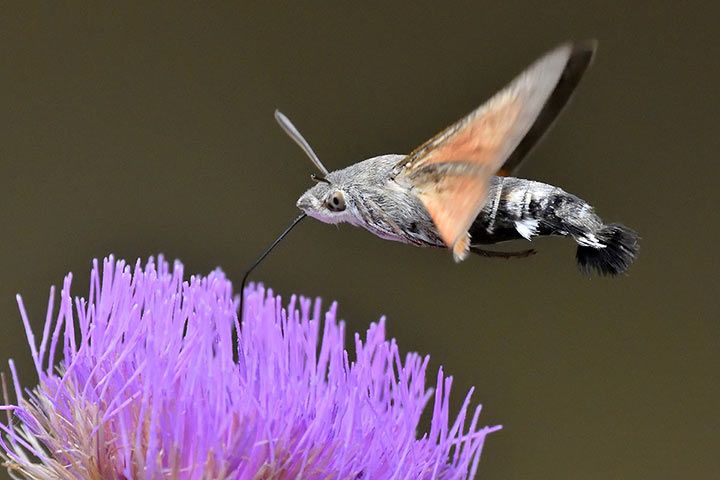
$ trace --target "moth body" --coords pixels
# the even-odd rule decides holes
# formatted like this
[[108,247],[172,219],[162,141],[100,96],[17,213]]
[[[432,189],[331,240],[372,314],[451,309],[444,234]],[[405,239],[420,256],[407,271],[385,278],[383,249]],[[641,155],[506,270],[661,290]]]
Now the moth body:
[[[472,224],[469,230],[471,252],[486,256],[491,252],[482,249],[483,245],[496,244],[514,240],[529,240],[537,236],[570,236],[578,245],[577,258],[580,268],[613,275],[626,271],[637,251],[637,235],[631,230],[619,225],[606,225],[587,202],[555,186],[535,181],[512,177],[493,176],[488,183],[488,200]],[[411,184],[396,176],[394,168],[405,155],[383,155],[354,164],[344,169],[332,172],[301,196],[297,203],[298,207],[310,216],[326,223],[348,223],[365,229],[381,238],[418,246],[447,248],[429,214]],[[333,205],[334,198],[343,204]]]

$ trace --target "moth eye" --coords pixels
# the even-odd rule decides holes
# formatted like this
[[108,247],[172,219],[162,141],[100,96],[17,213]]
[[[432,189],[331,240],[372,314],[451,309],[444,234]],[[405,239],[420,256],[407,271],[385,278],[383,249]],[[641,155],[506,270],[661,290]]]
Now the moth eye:
[[332,211],[339,212],[345,210],[346,206],[344,196],[341,191],[334,191],[328,198],[326,202],[327,208]]

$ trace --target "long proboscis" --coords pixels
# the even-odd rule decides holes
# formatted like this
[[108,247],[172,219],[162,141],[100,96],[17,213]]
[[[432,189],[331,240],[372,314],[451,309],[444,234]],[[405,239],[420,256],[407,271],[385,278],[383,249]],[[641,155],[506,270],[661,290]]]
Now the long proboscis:
[[275,110],[274,115],[276,120],[280,126],[285,132],[305,153],[322,174],[326,176],[329,172],[319,159],[309,144],[292,123],[283,113],[278,110]]
[[243,315],[243,309],[245,292],[244,291],[249,275],[271,252],[290,232],[295,226],[307,216],[304,212],[292,221],[292,222],[277,238],[255,261],[246,271],[241,282],[239,308],[239,319],[242,323]]

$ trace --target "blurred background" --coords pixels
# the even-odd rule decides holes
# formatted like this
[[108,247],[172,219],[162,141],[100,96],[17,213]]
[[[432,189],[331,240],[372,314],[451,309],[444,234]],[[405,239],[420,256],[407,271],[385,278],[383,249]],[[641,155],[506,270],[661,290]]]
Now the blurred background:
[[571,104],[521,171],[522,176],[558,185],[590,201],[605,220],[626,223],[642,234],[641,254],[626,278],[585,278],[575,267],[573,242],[560,238],[536,240],[537,257],[507,262],[476,257],[456,266],[448,252],[413,248],[379,239],[350,225],[336,228],[313,221],[302,223],[253,276],[288,297],[292,292],[338,300],[350,331],[361,331],[384,314],[402,349],[432,354],[432,366],[453,374],[456,404],[474,384],[484,423],[506,427],[487,441],[479,477],[486,479],[626,478],[641,479],[712,478],[719,471],[720,321],[718,268],[718,93],[720,46],[716,6],[676,2],[520,2],[504,0],[495,2],[439,3],[398,2],[384,7],[265,3],[261,4],[70,7],[54,4],[5,6],[0,21],[0,229],[0,360],[15,358],[25,384],[34,385],[31,362],[14,295],[21,292],[36,330],[44,320],[49,288],[70,271],[75,273],[74,293],[86,296],[91,259],[113,253],[130,261],[159,253],[184,261],[189,272],[206,273],[219,265],[238,283],[245,268],[296,214],[295,200],[311,183],[312,165],[274,123],[273,110],[280,107],[296,124],[331,171],[381,153],[405,153],[481,103],[543,52],[568,39],[598,38],[600,51]]

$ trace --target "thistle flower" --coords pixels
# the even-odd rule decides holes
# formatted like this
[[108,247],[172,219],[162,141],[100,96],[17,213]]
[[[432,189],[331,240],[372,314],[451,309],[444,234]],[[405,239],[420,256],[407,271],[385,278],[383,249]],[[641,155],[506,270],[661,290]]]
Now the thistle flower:
[[[13,362],[9,363],[18,403],[1,407],[7,413],[7,424],[1,424],[0,450],[5,466],[16,479],[302,479],[474,478],[485,436],[501,427],[478,428],[479,406],[471,416],[469,392],[455,420],[450,420],[449,399],[452,379],[439,370],[434,393],[424,385],[428,359],[412,352],[402,359],[395,341],[386,339],[384,320],[370,326],[364,340],[355,334],[355,361],[344,348],[344,323],[337,321],[335,303],[321,319],[321,303],[293,296],[285,309],[272,291],[256,285],[246,289],[244,320],[239,322],[231,285],[221,271],[183,281],[183,265],[177,261],[172,267],[161,257],[133,267],[110,257],[92,268],[88,299],[70,297],[71,274],[65,278],[57,317],[53,314],[54,293],[51,289],[47,318],[38,344],[19,296],[18,300],[40,384],[32,391],[22,391]],[[432,418],[428,433],[417,436],[421,413],[432,402]]]

